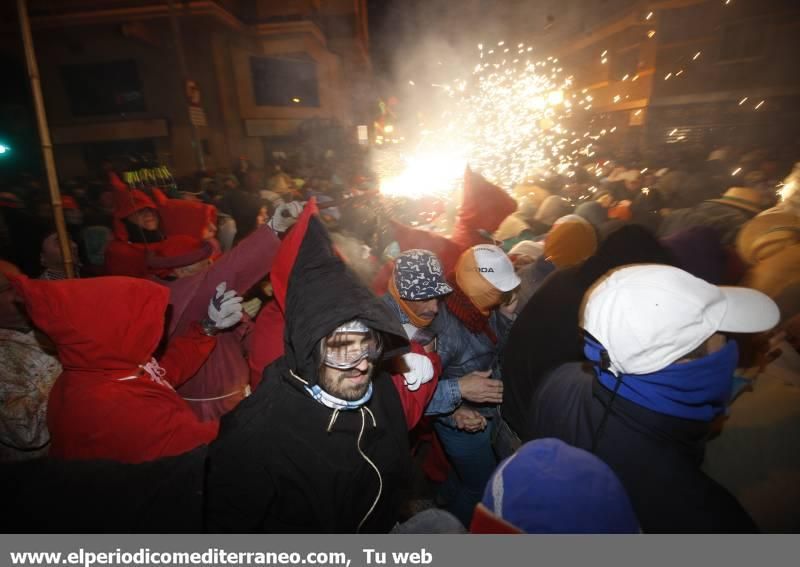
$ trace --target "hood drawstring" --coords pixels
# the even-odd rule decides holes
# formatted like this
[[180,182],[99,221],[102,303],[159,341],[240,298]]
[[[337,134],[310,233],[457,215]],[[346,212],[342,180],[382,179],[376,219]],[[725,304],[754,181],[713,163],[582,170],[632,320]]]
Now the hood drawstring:
[[615,378],[615,382],[610,399],[604,407],[603,413],[599,424],[593,433],[590,452],[595,454],[609,416],[612,410],[612,406],[616,398],[623,381],[622,376],[616,373],[611,370],[611,362],[607,350],[599,343],[593,340],[587,338],[585,348],[590,348],[596,350],[598,359],[596,362],[587,352],[587,358],[595,363],[601,370],[609,373]]
[[340,410],[336,409],[332,412],[332,415],[328,425],[325,432],[329,433],[331,432],[333,427],[340,412]]
[[[372,411],[367,407],[362,405],[354,408],[331,407],[333,410],[326,431],[330,434],[342,410],[348,410],[357,409],[361,416],[361,425],[356,444],[357,451],[360,455],[375,472],[377,476],[379,485],[377,494],[371,506],[359,523],[355,532],[359,533],[364,524],[374,511],[382,495],[383,485],[382,476],[379,469],[375,464],[364,452],[361,447],[361,443],[366,426],[367,418],[365,417],[369,414],[373,427],[377,427],[377,421]],[[290,375],[295,379],[304,384],[306,390],[318,401],[327,407],[330,407],[325,401],[329,401],[316,395],[314,390],[308,386],[308,382],[296,374],[291,370],[289,370]],[[361,403],[365,403],[370,399],[372,392],[372,384],[365,398]]]
[[[149,362],[139,366],[140,369],[149,375],[150,379],[154,382],[170,389],[174,391],[173,386],[167,381],[163,379],[166,374],[166,370],[161,367],[155,358],[151,358]],[[138,375],[135,375],[117,379],[119,381],[133,380],[141,376]]]
[[361,408],[360,411],[362,419],[361,428],[357,440],[357,450],[362,457],[373,469],[377,475],[379,483],[378,492],[375,499],[367,512],[358,525],[356,533],[360,533],[362,526],[373,512],[379,501],[382,494],[382,477],[379,469],[368,457],[361,448],[361,442],[366,423],[366,417],[365,412],[369,413],[373,422],[373,426],[377,426],[374,414],[367,408]]
[[163,379],[166,374],[166,370],[161,367],[155,358],[151,358],[149,362],[139,367],[150,376],[151,380],[159,384],[174,390],[174,389],[170,383]]

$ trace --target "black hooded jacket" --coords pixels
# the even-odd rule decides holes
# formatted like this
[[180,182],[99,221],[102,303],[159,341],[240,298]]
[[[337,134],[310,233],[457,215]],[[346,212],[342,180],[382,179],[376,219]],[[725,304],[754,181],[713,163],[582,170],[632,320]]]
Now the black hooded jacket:
[[544,376],[550,371],[563,363],[584,360],[579,324],[579,314],[584,295],[597,280],[610,270],[624,265],[638,263],[654,263],[675,264],[671,256],[648,230],[641,226],[631,224],[623,226],[610,234],[599,247],[596,254],[577,266],[556,271],[547,278],[523,309],[511,329],[501,357],[502,371],[505,391],[502,409],[503,416],[524,442],[531,439],[528,425],[531,396]]
[[407,345],[402,327],[387,307],[368,290],[334,253],[329,237],[318,218],[310,213],[316,208],[311,203],[282,244],[272,272],[273,287],[285,314],[285,355],[266,369],[261,387],[222,420],[218,439],[209,447],[205,527],[212,532],[326,533],[388,532],[397,520],[400,496],[410,474],[410,462],[407,429],[401,401],[389,374],[377,368],[373,377],[373,397],[359,409],[335,411],[313,399],[303,385],[317,383],[319,362],[314,354],[321,340],[341,324],[356,318],[382,334],[387,350],[395,354]]
[[529,432],[532,438],[557,438],[576,447],[591,451],[612,468],[626,489],[643,531],[647,533],[752,533],[758,531],[750,516],[727,490],[703,472],[701,468],[710,427],[708,422],[684,419],[655,412],[612,393],[601,385],[588,365],[579,363],[569,363],[561,366],[545,377],[534,394],[530,407]]

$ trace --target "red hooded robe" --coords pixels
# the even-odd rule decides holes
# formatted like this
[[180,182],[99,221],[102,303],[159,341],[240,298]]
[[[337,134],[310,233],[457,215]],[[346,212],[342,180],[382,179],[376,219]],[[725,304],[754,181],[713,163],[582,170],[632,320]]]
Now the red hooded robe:
[[113,275],[121,275],[135,277],[145,277],[156,274],[156,270],[148,266],[148,252],[159,256],[164,241],[152,243],[132,243],[123,220],[132,214],[146,208],[154,209],[158,213],[160,220],[159,228],[166,238],[177,235],[184,235],[202,239],[206,228],[211,223],[216,222],[216,210],[213,206],[201,203],[168,198],[158,189],[152,189],[152,198],[141,190],[129,188],[112,172],[109,177],[113,190],[114,213],[113,232],[115,238],[109,242],[105,252],[106,273]]
[[198,325],[170,342],[159,362],[165,373],[162,380],[169,384],[157,383],[139,368],[150,361],[164,331],[164,318],[170,290],[152,282],[133,278],[115,277],[57,281],[32,280],[21,276],[10,279],[23,298],[32,321],[56,344],[63,371],[53,386],[48,403],[48,425],[51,435],[50,456],[64,459],[109,459],[132,464],[183,453],[213,440],[217,435],[218,421],[200,422],[187,404],[173,389],[197,371],[215,345],[215,339],[202,334]]

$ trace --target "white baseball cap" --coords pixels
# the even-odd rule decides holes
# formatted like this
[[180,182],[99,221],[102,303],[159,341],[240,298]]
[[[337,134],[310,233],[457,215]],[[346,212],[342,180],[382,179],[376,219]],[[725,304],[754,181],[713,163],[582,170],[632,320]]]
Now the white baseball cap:
[[542,255],[544,250],[544,244],[541,242],[537,242],[529,240],[524,240],[519,242],[511,248],[508,254],[511,255],[524,255],[534,259],[536,259]]
[[477,270],[491,285],[502,292],[511,291],[520,285],[521,281],[516,274],[512,263],[508,257],[502,249],[496,246],[495,245],[478,245],[471,248]]
[[717,287],[672,266],[648,264],[624,267],[614,271],[598,282],[587,294],[583,311],[582,327],[604,346],[608,353],[612,372],[629,374],[647,374],[661,370],[697,348],[716,332],[753,333],[769,330],[779,322],[779,310],[774,301],[760,291],[739,287]]

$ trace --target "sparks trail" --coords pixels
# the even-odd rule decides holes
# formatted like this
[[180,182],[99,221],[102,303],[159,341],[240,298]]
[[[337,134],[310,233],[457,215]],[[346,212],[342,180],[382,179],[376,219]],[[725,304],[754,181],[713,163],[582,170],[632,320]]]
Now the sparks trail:
[[438,117],[437,126],[428,126],[418,134],[416,147],[407,154],[396,148],[383,150],[376,166],[382,178],[381,190],[384,194],[412,197],[449,194],[460,181],[467,164],[493,182],[508,188],[534,175],[554,173],[562,174],[574,168],[580,157],[593,155],[593,144],[608,132],[578,132],[569,123],[591,108],[593,99],[586,89],[574,93],[573,77],[566,75],[557,58],[550,57],[537,61],[532,59],[533,48],[520,43],[513,49],[501,42],[491,49],[478,44],[479,58],[470,77],[436,85],[448,100],[448,108]]

